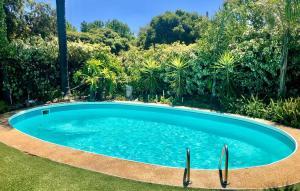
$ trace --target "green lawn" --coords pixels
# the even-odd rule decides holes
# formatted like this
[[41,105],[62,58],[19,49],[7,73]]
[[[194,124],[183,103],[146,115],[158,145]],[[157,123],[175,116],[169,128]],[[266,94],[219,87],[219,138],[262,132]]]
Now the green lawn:
[[[27,190],[39,190],[48,191],[69,190],[73,191],[80,190],[80,191],[85,190],[91,191],[95,190],[108,191],[145,191],[155,191],[192,190],[190,189],[186,189],[142,183],[126,180],[89,171],[53,162],[49,160],[37,157],[26,154],[0,143],[0,190],[6,190],[4,191],[14,190],[18,191]],[[296,187],[291,187],[284,189],[291,191],[300,189],[299,185]]]

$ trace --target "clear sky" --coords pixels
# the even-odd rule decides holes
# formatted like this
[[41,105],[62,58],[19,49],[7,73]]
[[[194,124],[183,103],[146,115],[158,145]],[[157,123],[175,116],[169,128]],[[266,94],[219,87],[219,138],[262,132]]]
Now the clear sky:
[[[117,19],[128,24],[133,31],[133,32],[138,33],[139,29],[149,23],[152,17],[156,16],[163,13],[168,10],[173,11],[177,9],[180,9],[193,12],[197,12],[204,15],[208,10],[210,17],[219,9],[223,2],[223,0],[66,0],[66,10],[67,20],[79,29],[80,28],[80,24],[83,20],[90,22],[96,20],[101,20],[105,21],[109,19]],[[55,0],[37,0],[44,2],[49,2],[55,7]]]

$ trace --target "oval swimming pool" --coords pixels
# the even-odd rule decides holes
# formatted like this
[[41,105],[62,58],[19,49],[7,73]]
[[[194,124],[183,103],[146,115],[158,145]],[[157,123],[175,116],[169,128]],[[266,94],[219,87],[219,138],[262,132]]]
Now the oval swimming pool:
[[187,147],[191,149],[191,168],[198,169],[217,169],[221,151],[224,144],[228,144],[230,155],[229,168],[233,169],[260,166],[270,164],[290,156],[296,149],[296,143],[292,137],[283,131],[276,128],[247,119],[221,114],[188,109],[181,109],[163,106],[157,106],[142,104],[116,103],[84,103],[60,104],[40,107],[24,111],[12,116],[9,120],[10,125],[21,132],[45,141],[76,149],[117,158],[139,162],[165,166],[183,168],[185,164],[185,152]]

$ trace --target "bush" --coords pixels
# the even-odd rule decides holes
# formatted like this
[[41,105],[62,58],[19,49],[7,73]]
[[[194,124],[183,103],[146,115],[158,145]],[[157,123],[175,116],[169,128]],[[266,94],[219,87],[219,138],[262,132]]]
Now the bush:
[[267,114],[266,118],[273,121],[286,125],[292,126],[293,127],[300,128],[300,97],[296,98],[290,98],[286,100],[280,100],[276,101],[272,100],[271,101],[267,108]]
[[266,104],[261,100],[257,97],[251,96],[251,98],[249,99],[243,98],[242,101],[243,105],[240,108],[240,109],[239,113],[245,115],[257,118],[265,118],[266,110]]
[[0,114],[8,111],[8,106],[4,101],[0,101]]
[[285,125],[297,128],[300,128],[300,97],[296,98],[291,98],[284,100],[273,100],[271,99],[269,103],[265,103],[257,97],[252,96],[249,98],[244,98],[231,102],[221,102],[226,112],[229,112],[248,116],[256,118],[261,118],[265,119]]
[[58,53],[56,40],[46,41],[39,37],[34,37],[24,41],[22,40],[18,40],[11,42],[7,48],[8,52],[4,61],[3,69],[5,76],[3,77],[4,81],[3,85],[4,91],[8,92],[14,103],[23,103],[27,99],[36,99],[43,101],[51,100],[60,95],[59,81],[60,77],[59,73],[59,69],[57,61]]

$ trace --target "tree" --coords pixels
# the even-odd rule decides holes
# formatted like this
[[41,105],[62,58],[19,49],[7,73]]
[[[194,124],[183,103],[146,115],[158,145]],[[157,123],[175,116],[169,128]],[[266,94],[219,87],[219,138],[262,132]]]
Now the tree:
[[94,29],[100,29],[104,27],[104,22],[100,20],[96,20],[96,21],[88,23],[89,22],[83,21],[81,24],[81,32],[89,32]]
[[63,93],[64,97],[70,95],[69,80],[68,68],[67,55],[67,46],[66,27],[65,8],[65,0],[56,0],[57,20],[58,37],[59,45],[59,61],[60,65],[61,81],[61,89]]
[[188,44],[194,43],[200,36],[199,32],[199,24],[197,23],[202,22],[204,17],[202,17],[195,13],[191,13],[185,12],[181,10],[178,10],[174,12],[167,12],[162,15],[153,18],[149,26],[147,26],[143,29],[139,35],[139,40],[138,44],[144,45],[144,48],[148,48],[153,45],[158,44],[170,44],[174,42],[179,41]]
[[298,0],[284,0],[284,10],[280,10],[283,11],[279,13],[280,19],[282,27],[282,42],[283,40],[282,46],[281,67],[279,81],[279,85],[278,96],[281,97],[285,97],[286,93],[286,76],[288,64],[288,58],[290,42],[291,34],[291,29],[292,27],[296,22],[300,22],[300,1]]
[[29,38],[35,35],[40,35],[44,38],[56,34],[56,25],[55,10],[53,10],[49,4],[41,2],[37,2],[30,0],[4,0],[4,8],[6,17],[7,35],[9,41],[19,38]]
[[2,56],[2,50],[6,45],[7,41],[7,37],[6,26],[5,19],[4,4],[4,0],[0,0],[0,52]]
[[25,18],[26,25],[28,29],[29,30],[27,35],[26,36],[40,35],[44,38],[48,36],[56,34],[56,25],[55,10],[52,9],[50,4],[44,3],[38,3],[34,1],[29,1],[27,6],[26,7],[26,12],[24,16]]
[[132,39],[133,38],[133,34],[130,29],[128,25],[116,19],[112,19],[114,20],[110,20],[106,22],[105,27],[109,28],[116,32],[117,33],[122,37],[129,39]]
[[3,71],[3,65],[2,61],[4,53],[5,47],[6,47],[8,43],[7,38],[6,26],[5,19],[4,4],[4,0],[0,0],[0,76],[0,99],[2,95],[2,91],[3,79],[4,75],[5,75]]
[[66,28],[67,32],[77,32],[77,31],[76,27],[71,24],[70,22],[66,22]]
[[11,40],[12,39],[20,36],[23,31],[24,33],[25,26],[24,28],[25,23],[23,17],[24,13],[24,9],[25,1],[23,0],[4,0],[4,9],[6,17],[7,36],[8,40]]
[[80,32],[68,31],[68,41],[76,42],[80,41],[82,42],[94,44],[103,44],[110,47],[112,53],[118,54],[122,51],[127,51],[129,48],[130,44],[128,39],[120,37],[120,35],[112,30],[112,29],[105,28],[102,28],[98,29],[93,29],[88,32]]

